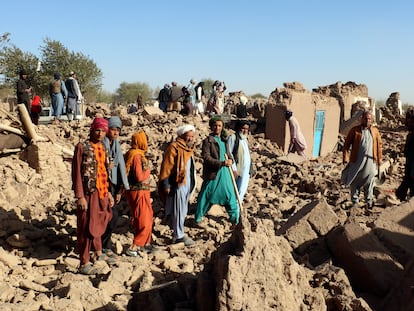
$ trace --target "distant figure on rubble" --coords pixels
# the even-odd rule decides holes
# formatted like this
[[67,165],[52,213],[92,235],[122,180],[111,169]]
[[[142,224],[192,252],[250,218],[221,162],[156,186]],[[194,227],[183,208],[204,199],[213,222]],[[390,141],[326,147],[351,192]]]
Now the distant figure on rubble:
[[247,106],[246,106],[248,101],[247,97],[243,95],[241,95],[239,99],[240,102],[239,103],[236,107],[236,114],[238,118],[246,118],[248,114],[247,111]]
[[167,105],[170,100],[170,86],[169,84],[165,84],[163,88],[160,91],[157,99],[159,103],[159,107],[163,112],[167,112]]
[[224,112],[225,100],[224,91],[226,90],[226,86],[225,83],[217,80],[213,83],[212,89],[213,87],[212,92],[209,98],[206,109],[206,113],[210,115],[218,115],[223,113]]
[[407,111],[406,116],[406,126],[409,132],[407,135],[404,148],[404,155],[406,159],[403,179],[400,185],[396,190],[396,194],[397,198],[401,201],[405,201],[407,198],[407,194],[410,198],[414,196],[414,109],[412,108]]
[[[372,125],[373,117],[371,111],[365,111],[362,117],[361,124],[354,127],[350,130],[345,140],[343,147],[343,164],[347,164],[342,173],[341,180],[345,185],[350,186],[351,194],[351,199],[354,207],[359,207],[359,201],[360,189],[363,188],[366,202],[368,208],[373,208],[373,196],[374,180],[377,164],[378,169],[382,161],[382,140],[378,128]],[[351,154],[348,153],[351,148]]]
[[16,92],[17,100],[17,104],[24,104],[28,112],[29,114],[30,112],[30,99],[32,91],[32,87],[29,86],[27,82],[27,71],[23,69],[19,71],[19,79],[17,82]]
[[70,71],[69,78],[65,81],[65,85],[68,93],[67,100],[67,112],[68,120],[71,120],[70,121],[74,119],[80,118],[81,114],[80,107],[83,97],[78,83],[76,78],[77,78],[76,74],[74,71]]
[[288,153],[295,153],[295,152],[299,155],[306,158],[305,150],[307,147],[306,141],[302,132],[301,131],[299,123],[295,117],[293,116],[293,112],[289,110],[285,110],[285,117],[288,123],[289,123],[290,135],[290,144],[288,149]]
[[39,95],[35,95],[31,103],[30,113],[31,119],[33,124],[38,125],[39,120],[41,111],[42,111],[41,99]]
[[108,130],[108,121],[103,118],[95,118],[92,123],[88,140],[84,142],[79,142],[75,148],[72,164],[72,188],[75,194],[77,210],[77,248],[80,258],[80,273],[88,275],[99,273],[100,269],[94,266],[91,262],[91,251],[94,255],[93,258],[95,261],[102,260],[107,260],[108,257],[102,253],[102,245],[101,236],[105,231],[108,223],[111,218],[111,208],[115,202],[109,190],[107,164],[105,148],[102,142],[106,135]]
[[60,73],[54,73],[54,79],[50,82],[49,87],[49,94],[51,98],[51,107],[52,115],[54,118],[53,124],[57,124],[60,122],[63,111],[65,101],[68,95],[68,92],[64,82],[60,78]]
[[144,110],[145,107],[142,96],[141,94],[138,94],[136,102],[137,102],[137,110]]
[[188,92],[189,92],[191,104],[192,104],[192,112],[195,108],[196,110],[196,98],[195,89],[196,81],[193,79],[191,79],[190,82],[187,87]]
[[198,83],[195,88],[196,98],[196,107],[194,111],[193,111],[195,115],[201,114],[204,113],[205,109],[204,104],[205,97],[204,88],[204,82],[202,81]]
[[191,100],[191,96],[189,91],[187,87],[182,87],[183,100],[182,101],[182,108],[180,112],[183,115],[188,116],[193,114],[193,107],[194,107]]
[[181,110],[181,103],[183,96],[182,90],[177,84],[177,82],[173,81],[172,84],[172,86],[170,90],[170,102],[168,103],[167,110],[168,112],[175,111],[180,112]]

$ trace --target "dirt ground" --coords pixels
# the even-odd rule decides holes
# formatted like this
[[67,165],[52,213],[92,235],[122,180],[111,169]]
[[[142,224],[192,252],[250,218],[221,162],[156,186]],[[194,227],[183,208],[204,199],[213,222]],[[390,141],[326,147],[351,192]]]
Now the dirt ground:
[[[155,189],[163,151],[174,138],[178,125],[189,123],[196,125],[196,147],[197,191],[201,186],[201,140],[209,134],[208,119],[199,116],[184,117],[176,113],[165,114],[147,113],[128,114],[122,106],[111,112],[103,105],[88,107],[87,116],[81,121],[64,121],[57,125],[39,125],[35,131],[46,140],[33,144],[7,131],[1,131],[0,142],[9,142],[0,155],[0,310],[282,310],[381,310],[392,299],[403,300],[393,295],[394,285],[403,281],[411,259],[409,250],[372,251],[372,254],[392,254],[380,261],[392,264],[390,275],[378,270],[378,262],[356,250],[355,241],[361,229],[367,235],[387,221],[384,217],[401,204],[393,193],[402,176],[404,161],[402,152],[406,131],[397,121],[380,128],[384,144],[384,159],[391,163],[385,182],[376,186],[376,205],[369,211],[362,205],[353,210],[349,201],[349,191],[340,182],[340,175],[343,168],[341,151],[336,151],[328,156],[299,163],[289,160],[276,144],[266,140],[259,126],[253,126],[249,140],[254,148],[251,152],[257,173],[252,177],[243,207],[241,224],[232,231],[223,207],[213,206],[199,228],[194,225],[194,196],[186,223],[187,234],[196,241],[196,246],[187,248],[182,244],[172,244],[172,229],[163,222],[163,209]],[[145,254],[143,258],[131,258],[124,254],[132,239],[128,204],[123,200],[120,220],[113,238],[114,250],[118,255],[116,264],[98,263],[104,267],[100,275],[88,276],[77,273],[79,258],[76,252],[76,216],[70,177],[71,157],[75,144],[87,137],[92,118],[97,113],[120,116],[123,124],[120,140],[124,152],[128,150],[131,134],[142,128],[149,136],[148,158],[152,161],[151,193],[154,215],[153,241],[160,249],[156,252]],[[22,130],[18,116],[3,109],[0,114],[1,124]],[[364,280],[358,280],[358,270],[361,275],[372,277],[372,285],[364,288]],[[394,227],[394,233],[412,237],[411,228],[402,229]],[[342,256],[350,259],[344,263],[337,259]],[[369,240],[366,245],[378,245]],[[227,126],[231,133],[232,121]]]

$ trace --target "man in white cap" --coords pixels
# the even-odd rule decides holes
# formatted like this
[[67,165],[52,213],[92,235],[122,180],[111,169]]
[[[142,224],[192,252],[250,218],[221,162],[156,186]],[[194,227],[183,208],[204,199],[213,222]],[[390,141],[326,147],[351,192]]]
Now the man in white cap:
[[76,73],[72,71],[70,73],[70,77],[65,81],[65,85],[68,93],[67,99],[68,97],[67,104],[67,115],[69,120],[71,120],[81,118],[81,112],[79,106],[83,98],[80,90],[79,85],[76,79]]
[[184,234],[184,224],[188,209],[188,202],[195,189],[196,183],[196,175],[194,157],[194,142],[195,126],[186,124],[179,127],[177,131],[177,139],[169,145],[163,156],[159,178],[158,187],[159,193],[165,207],[165,213],[166,217],[171,217],[173,232],[173,243],[178,243],[183,242],[185,246],[191,246],[196,243],[189,237]]

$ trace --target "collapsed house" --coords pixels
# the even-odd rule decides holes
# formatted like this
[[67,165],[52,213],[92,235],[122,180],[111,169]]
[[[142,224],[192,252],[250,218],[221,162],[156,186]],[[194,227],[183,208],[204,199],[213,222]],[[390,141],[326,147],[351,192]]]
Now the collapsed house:
[[[266,121],[265,133],[266,137],[272,141],[277,143],[286,153],[289,147],[290,139],[289,127],[284,114],[285,110],[291,110],[298,121],[307,143],[306,155],[310,158],[315,158],[319,156],[324,156],[336,149],[338,141],[338,134],[345,131],[340,127],[347,124],[346,128],[358,122],[356,112],[363,108],[368,108],[375,112],[375,103],[373,99],[368,96],[368,88],[362,84],[359,85],[353,82],[348,82],[344,84],[340,82],[327,86],[317,88],[310,91],[306,90],[300,82],[292,82],[290,83],[284,83],[284,88],[277,88],[269,95],[269,103],[266,107],[265,117]],[[346,123],[344,122],[351,119],[351,122]]]

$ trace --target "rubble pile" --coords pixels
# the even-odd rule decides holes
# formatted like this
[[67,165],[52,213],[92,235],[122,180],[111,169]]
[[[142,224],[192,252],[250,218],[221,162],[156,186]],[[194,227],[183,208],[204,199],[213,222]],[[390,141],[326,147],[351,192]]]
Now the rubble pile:
[[[376,206],[371,210],[351,208],[348,189],[341,185],[342,155],[338,150],[326,156],[296,164],[285,160],[283,151],[275,144],[264,138],[263,132],[254,131],[250,138],[256,174],[252,177],[243,207],[241,225],[232,231],[225,210],[219,206],[213,206],[199,227],[194,225],[194,208],[196,197],[192,199],[186,226],[187,233],[196,243],[195,247],[187,248],[180,244],[172,244],[172,229],[162,221],[164,211],[155,189],[163,152],[169,143],[175,139],[176,128],[185,122],[196,125],[196,149],[197,191],[201,186],[201,141],[209,134],[208,119],[199,116],[185,117],[175,112],[160,115],[142,112],[130,115],[122,105],[111,111],[103,105],[90,105],[85,119],[80,121],[62,122],[57,125],[39,125],[35,131],[48,141],[36,142],[29,151],[25,144],[0,154],[0,170],[3,177],[0,189],[0,310],[228,310],[391,310],[390,304],[408,305],[412,298],[395,290],[396,285],[406,288],[410,283],[403,267],[410,266],[414,246],[410,215],[414,209],[412,201],[402,204],[395,199],[394,192],[403,174],[404,160],[402,152],[406,131],[382,131],[385,159],[391,162],[386,181],[376,187]],[[125,200],[121,203],[121,217],[113,237],[117,263],[110,266],[103,262],[103,274],[92,276],[78,274],[79,259],[76,253],[76,216],[70,177],[71,160],[67,150],[73,150],[76,142],[87,138],[92,117],[97,114],[120,116],[123,124],[120,140],[123,151],[127,152],[132,134],[142,128],[149,136],[149,158],[152,164],[151,179],[154,216],[153,241],[160,249],[141,258],[130,258],[123,253],[133,237],[130,227],[129,208]],[[0,123],[19,128],[19,124],[8,115],[1,113]],[[30,160],[34,154],[38,155],[37,167]],[[393,267],[393,274],[387,274],[387,267]],[[297,83],[285,87],[301,87]]]

